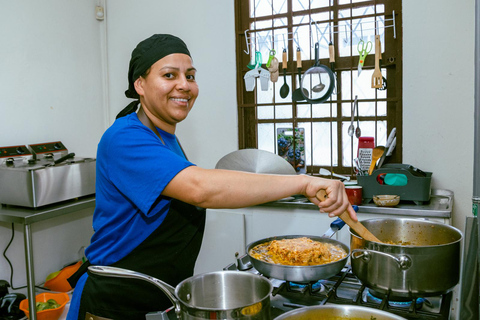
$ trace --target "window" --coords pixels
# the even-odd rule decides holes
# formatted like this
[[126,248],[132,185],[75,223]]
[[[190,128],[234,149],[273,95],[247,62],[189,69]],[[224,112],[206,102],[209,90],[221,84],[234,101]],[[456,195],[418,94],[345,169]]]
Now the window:
[[[354,160],[357,156],[358,138],[348,134],[348,126],[360,127],[362,136],[374,137],[375,145],[385,146],[389,133],[396,127],[396,147],[388,162],[402,162],[402,37],[401,0],[362,1],[358,0],[235,0],[236,20],[237,72],[239,135],[239,149],[256,148],[282,154],[285,141],[294,145],[299,154],[290,153],[290,158],[301,157],[298,167],[310,174],[318,174],[320,168],[327,168],[336,173],[354,174]],[[318,62],[334,71],[333,91],[327,100],[317,104],[298,97],[301,76],[316,64],[315,52],[319,57]],[[384,88],[372,88],[372,77],[375,65],[375,35],[379,36],[381,47],[380,69]],[[275,58],[279,65],[278,79],[265,83],[259,68],[267,70],[267,63]],[[366,57],[360,75],[358,70],[359,58],[358,47],[362,43],[373,47]],[[356,96],[358,100],[358,113],[351,114]],[[282,64],[284,51],[287,58],[285,77]],[[334,63],[329,60],[329,51],[334,48]],[[300,55],[301,69],[297,68],[297,49]],[[258,70],[258,75],[252,80],[250,70]]]

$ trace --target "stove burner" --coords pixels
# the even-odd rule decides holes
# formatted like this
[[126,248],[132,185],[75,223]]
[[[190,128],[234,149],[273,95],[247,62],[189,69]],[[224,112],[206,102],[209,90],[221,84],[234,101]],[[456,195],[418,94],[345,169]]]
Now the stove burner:
[[420,310],[422,308],[423,304],[426,300],[423,298],[410,299],[395,297],[389,297],[386,295],[375,291],[370,289],[365,290],[366,301],[375,303],[380,304],[387,298],[386,302],[390,306],[408,309],[412,306],[413,302],[414,302],[416,310]]
[[287,280],[286,285],[286,290],[289,291],[298,291],[305,292],[307,291],[307,289],[310,294],[316,293],[320,293],[324,294],[328,291],[321,281],[308,283],[308,284],[303,283],[289,282]]
[[[377,309],[401,316],[406,319],[413,320],[425,319],[432,320],[449,320],[452,297],[452,291],[441,295],[424,298],[413,298],[409,300],[402,297],[392,297],[392,295],[388,295],[373,291],[360,282],[352,272],[350,266],[346,266],[343,270],[336,275],[329,278],[309,283],[301,283],[291,282],[279,279],[270,278],[273,288],[271,296],[271,313],[274,318],[293,309],[317,305],[355,305]],[[223,269],[228,270],[237,270],[237,264],[233,263]],[[245,272],[257,272],[254,267]],[[239,259],[248,259],[245,255]]]

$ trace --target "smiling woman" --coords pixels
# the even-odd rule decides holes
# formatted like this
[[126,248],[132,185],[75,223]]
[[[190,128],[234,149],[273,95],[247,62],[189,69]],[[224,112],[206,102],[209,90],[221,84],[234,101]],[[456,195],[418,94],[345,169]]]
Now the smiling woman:
[[[128,77],[129,85],[126,96],[135,100],[122,110],[113,124],[104,134],[98,146],[96,177],[96,204],[93,220],[94,235],[85,251],[88,260],[70,280],[75,288],[67,320],[84,319],[87,313],[107,319],[124,320],[145,320],[145,313],[165,310],[171,306],[171,301],[148,283],[131,279],[110,278],[86,272],[89,265],[111,266],[143,273],[174,285],[193,275],[195,263],[201,247],[205,225],[205,208],[235,208],[251,206],[299,194],[306,196],[322,210],[330,215],[341,215],[346,209],[355,220],[355,213],[349,204],[342,182],[299,175],[282,175],[258,174],[229,170],[199,168],[188,160],[175,134],[177,125],[185,119],[193,107],[199,91],[195,78],[196,72],[190,53],[182,40],[172,35],[157,34],[139,43],[132,53]],[[328,192],[328,200],[321,203],[316,196],[320,189]]]

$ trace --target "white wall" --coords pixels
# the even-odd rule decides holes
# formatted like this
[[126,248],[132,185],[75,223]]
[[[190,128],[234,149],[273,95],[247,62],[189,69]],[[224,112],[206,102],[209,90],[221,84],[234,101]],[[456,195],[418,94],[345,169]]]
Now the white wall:
[[0,46],[0,129],[0,146],[23,145],[61,140],[67,148],[80,156],[95,156],[97,143],[103,131],[102,105],[103,97],[100,46],[100,24],[95,20],[92,5],[89,1],[72,1],[52,0],[40,1],[24,0],[22,1],[2,1],[0,5],[0,38],[2,42]]
[[403,0],[403,57],[404,75],[403,82],[403,146],[404,162],[432,172],[432,185],[437,188],[454,190],[453,225],[463,230],[465,224],[465,217],[471,215],[473,183],[474,107],[474,52],[475,0],[446,1],[426,0],[421,1]]
[[178,36],[185,41],[191,53],[197,73],[200,94],[188,118],[177,126],[177,134],[190,160],[200,166],[207,168],[214,168],[217,161],[226,154],[238,149],[238,137],[237,120],[234,16],[234,2],[222,0],[206,1],[191,0],[169,1],[145,0],[134,1],[124,0],[108,1],[107,7],[108,59],[109,63],[111,114],[111,119],[131,101],[124,96],[124,92],[127,88],[127,74],[131,51],[139,42],[155,33],[170,33]]
[[[169,1],[147,0],[115,0],[106,2],[106,20],[99,22],[94,18],[94,8],[98,0],[82,1],[42,0],[1,1],[0,6],[0,141],[1,146],[60,140],[72,151],[79,155],[94,156],[97,143],[106,126],[113,122],[115,116],[129,101],[123,94],[127,86],[127,70],[131,51],[138,42],[154,33],[173,33],[184,39],[191,50],[198,73],[200,95],[188,119],[179,125],[177,133],[191,160],[204,168],[212,168],[222,156],[238,148],[237,133],[234,13],[233,0],[187,0]],[[445,0],[403,0],[404,90],[403,102],[404,114],[404,162],[433,173],[433,187],[450,189],[455,192],[454,225],[463,229],[465,218],[471,211],[473,163],[473,100],[474,0],[449,1]],[[34,233],[34,242],[48,239],[48,226],[54,227],[59,240],[76,229],[56,227],[59,222],[42,223],[46,231]],[[68,257],[43,260],[37,275],[39,280]],[[18,257],[18,264],[22,264],[23,244],[19,240],[22,236],[20,228],[17,239],[9,250],[9,254]],[[102,56],[103,44],[108,48],[108,78],[104,87]],[[8,224],[0,224],[0,249],[6,246],[10,232]],[[8,279],[9,273],[4,260],[0,258],[0,279]],[[87,216],[80,218],[79,226],[91,219]],[[77,248],[85,240],[77,240],[73,247]],[[104,29],[109,37],[105,43]]]

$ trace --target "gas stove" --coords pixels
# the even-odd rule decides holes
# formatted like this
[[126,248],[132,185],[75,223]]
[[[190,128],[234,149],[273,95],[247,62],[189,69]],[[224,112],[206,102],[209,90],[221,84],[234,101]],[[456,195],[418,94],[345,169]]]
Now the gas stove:
[[[354,305],[382,310],[409,319],[434,319],[449,320],[452,297],[452,292],[437,296],[425,298],[420,297],[413,299],[397,298],[375,292],[363,285],[351,271],[351,267],[347,265],[336,275],[331,278],[310,283],[295,283],[277,279],[270,279],[274,289],[271,298],[271,314],[273,318],[293,309],[316,305]],[[223,270],[237,270],[259,274],[250,264],[248,256],[237,257],[237,262],[226,266]]]

